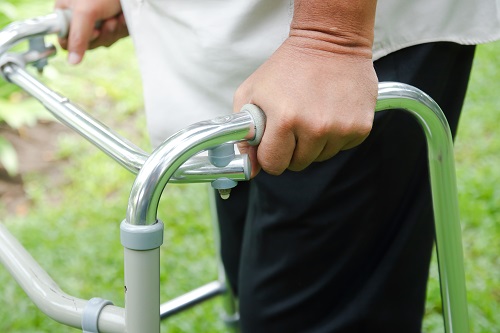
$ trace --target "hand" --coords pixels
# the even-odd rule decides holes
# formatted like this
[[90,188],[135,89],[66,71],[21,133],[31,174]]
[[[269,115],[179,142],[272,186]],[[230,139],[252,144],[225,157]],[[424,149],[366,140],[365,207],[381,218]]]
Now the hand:
[[354,147],[362,142],[368,135],[372,126],[378,89],[378,82],[373,66],[370,47],[352,48],[328,46],[314,38],[291,34],[278,50],[239,87],[234,98],[234,111],[237,112],[246,103],[256,104],[264,111],[267,117],[266,129],[259,147],[252,147],[243,143],[239,146],[241,153],[248,153],[252,161],[252,176],[256,175],[261,168],[269,174],[279,175],[286,169],[297,171],[302,170],[312,163],[327,160],[335,155],[340,151]]
[[69,50],[68,59],[69,63],[74,64],[80,63],[86,50],[95,48],[101,46],[109,46],[118,40],[128,35],[128,31],[119,0],[56,0],[55,7],[62,9],[72,9],[72,16],[68,38],[59,38],[59,42],[63,48]]

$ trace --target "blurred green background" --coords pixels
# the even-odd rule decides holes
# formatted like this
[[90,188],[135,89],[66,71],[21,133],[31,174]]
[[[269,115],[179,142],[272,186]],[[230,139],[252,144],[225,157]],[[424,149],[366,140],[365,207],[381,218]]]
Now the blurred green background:
[[[49,273],[65,292],[81,298],[104,297],[123,307],[123,259],[119,236],[119,224],[125,215],[128,196],[134,177],[80,137],[68,132],[50,136],[56,147],[50,162],[57,173],[57,186],[54,186],[54,175],[46,172],[23,173],[22,177],[28,202],[13,210],[0,203],[0,219]],[[500,138],[497,131],[500,120],[500,98],[497,93],[500,83],[500,42],[479,46],[455,148],[460,210],[463,232],[471,333],[500,332]],[[88,53],[82,65],[73,67],[66,63],[66,53],[61,50],[44,72],[42,80],[55,90],[70,98],[103,122],[145,149],[149,149],[142,107],[142,87],[131,40],[126,39],[108,49],[104,48]],[[160,206],[159,216],[166,223],[165,240],[162,250],[162,302],[193,289],[216,278],[215,252],[206,187],[202,185],[168,185]],[[75,332],[79,330],[62,326],[48,318],[35,307],[4,268],[0,266],[0,332]],[[0,121],[8,124],[21,134],[27,133],[40,122],[52,121],[42,106],[3,80],[0,84]],[[216,299],[162,322],[162,332],[224,332],[224,326],[219,318],[221,301]],[[52,3],[26,0],[3,0],[0,4],[0,28],[14,20],[48,14],[52,9]],[[430,277],[424,331],[432,333],[443,332],[437,266],[434,260]],[[15,156],[22,157],[0,133],[0,160],[13,176],[19,168]]]

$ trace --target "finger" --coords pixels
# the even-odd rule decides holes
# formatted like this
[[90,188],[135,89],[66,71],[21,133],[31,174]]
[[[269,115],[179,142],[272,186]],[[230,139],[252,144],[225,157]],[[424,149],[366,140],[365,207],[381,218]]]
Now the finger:
[[91,41],[89,45],[89,49],[96,48],[100,46],[104,46],[108,47],[114,43],[118,40],[128,35],[128,30],[123,14],[122,14],[104,21],[100,29],[100,33],[97,39]]
[[257,154],[257,148],[256,146],[252,146],[245,142],[241,142],[237,144],[240,154],[247,154],[250,160],[251,168],[251,172],[250,176],[251,180],[253,178],[260,172],[261,168],[260,164],[258,163]]
[[342,150],[346,150],[351,149],[361,144],[367,137],[358,137],[346,143],[341,149]]
[[309,165],[313,162],[316,161],[321,154],[324,150],[327,143],[326,138],[318,138],[313,135],[307,135],[307,131],[298,138],[296,145],[292,158],[288,167],[289,170],[294,171],[302,171]]
[[58,38],[58,41],[61,47],[65,50],[67,50],[68,40],[67,38]]
[[56,0],[54,3],[54,8],[59,9],[65,9],[70,7],[70,1],[68,0]]
[[96,19],[91,15],[87,13],[74,9],[73,12],[68,39],[68,44],[67,48],[69,53],[68,56],[68,62],[71,64],[77,64],[81,62],[83,58],[84,52],[88,49],[90,41],[94,32],[94,27]]
[[341,151],[351,149],[358,146],[365,141],[369,134],[369,131],[359,131],[359,134],[355,132],[347,137],[340,137],[342,136],[334,137],[330,137],[325,144],[323,149],[320,153],[315,160],[315,162],[321,162],[330,159]]
[[104,21],[100,29],[101,30],[103,35],[110,36],[111,36],[115,35],[116,32],[118,27],[118,18],[116,17],[112,17],[114,18],[110,18]]
[[118,24],[118,20],[115,18],[111,18],[102,22],[102,23],[99,29],[99,33],[97,37],[90,40],[88,47],[88,49],[93,49],[102,46],[110,46],[115,40],[116,42],[116,37],[115,37]]
[[263,170],[272,175],[279,175],[289,167],[296,145],[296,139],[294,134],[288,127],[272,118],[268,118],[266,126],[266,130],[257,151],[257,158]]
[[318,155],[314,161],[315,162],[322,162],[327,160],[333,157],[339,153],[339,152],[344,149],[340,146],[338,142],[339,140],[337,139],[334,139],[327,141],[319,155]]

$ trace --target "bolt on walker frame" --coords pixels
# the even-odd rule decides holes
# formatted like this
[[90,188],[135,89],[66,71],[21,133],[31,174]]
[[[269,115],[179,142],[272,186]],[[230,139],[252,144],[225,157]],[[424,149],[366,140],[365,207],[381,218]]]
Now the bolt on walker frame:
[[[137,175],[130,194],[126,218],[121,224],[121,242],[124,247],[125,283],[125,308],[114,306],[111,301],[98,298],[84,300],[65,294],[4,226],[0,224],[0,260],[37,306],[46,314],[62,324],[80,328],[85,332],[132,333],[154,333],[160,331],[160,320],[217,295],[225,294],[232,305],[230,292],[226,287],[222,270],[218,281],[214,281],[166,303],[160,305],[160,254],[159,249],[163,241],[163,223],[156,217],[159,199],[167,183],[209,182],[224,195],[239,181],[248,180],[250,167],[247,156],[227,154],[227,144],[243,140],[251,140],[257,145],[265,129],[265,115],[257,108],[249,104],[239,113],[197,123],[175,134],[149,154],[120,136],[63,97],[46,87],[24,69],[30,63],[40,70],[47,64],[47,57],[55,53],[55,46],[45,44],[43,36],[47,34],[67,35],[70,17],[70,12],[58,11],[48,15],[14,23],[0,31],[0,74],[8,81],[20,87],[42,103],[56,118],[88,140],[128,170]],[[464,333],[469,331],[466,293],[454,163],[452,138],[446,118],[437,104],[422,91],[403,83],[380,83],[376,111],[391,110],[403,110],[413,115],[420,124],[426,135],[435,221],[436,240],[444,321],[446,333]],[[29,39],[29,51],[21,54],[8,52],[17,42]],[[194,156],[205,149],[209,151],[209,157]],[[229,313],[237,320],[237,310],[232,306]]]

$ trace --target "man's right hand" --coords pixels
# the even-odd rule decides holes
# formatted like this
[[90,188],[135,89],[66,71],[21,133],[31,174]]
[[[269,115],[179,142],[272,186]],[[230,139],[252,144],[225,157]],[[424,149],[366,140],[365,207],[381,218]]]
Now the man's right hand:
[[72,64],[77,64],[81,62],[86,51],[100,46],[109,46],[121,38],[128,36],[128,31],[119,0],[56,0],[55,7],[59,9],[69,9],[73,12],[70,26],[68,38],[60,38],[59,42],[63,48],[68,50],[68,62]]

